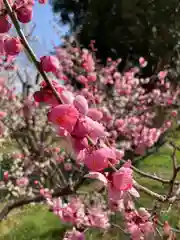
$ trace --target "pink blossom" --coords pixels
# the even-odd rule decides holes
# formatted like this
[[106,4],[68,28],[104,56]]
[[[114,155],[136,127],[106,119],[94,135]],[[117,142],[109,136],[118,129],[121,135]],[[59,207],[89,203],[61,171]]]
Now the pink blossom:
[[143,235],[139,227],[133,223],[128,223],[127,226],[127,228],[130,233],[132,237],[132,240],[140,240]]
[[62,103],[67,104],[72,104],[74,100],[74,96],[73,96],[72,92],[65,90],[61,91],[61,93],[59,95],[62,102]]
[[[55,106],[59,104],[58,100],[57,99],[52,92],[51,88],[44,82],[41,83],[41,87],[40,91],[35,92],[33,96],[35,101],[39,103],[42,102],[46,103],[47,104]],[[53,85],[57,92],[57,93],[62,94],[60,93],[65,90],[64,89],[62,86],[58,85],[59,84],[55,81],[51,81]]]
[[62,212],[63,204],[61,198],[55,198],[57,199],[53,199],[53,200],[50,205],[51,205],[52,209],[54,214],[61,217],[62,216]]
[[29,179],[26,177],[22,177],[16,180],[16,184],[20,187],[24,187],[28,185],[29,183]]
[[79,75],[77,78],[77,82],[78,80],[81,84],[82,83],[86,85],[88,83],[88,79],[84,76],[83,75]]
[[97,76],[95,72],[92,72],[88,74],[87,78],[88,82],[95,82],[97,80]]
[[68,231],[66,232],[64,237],[63,240],[85,240],[85,236],[83,232],[80,232],[74,229],[72,231]]
[[49,111],[48,117],[49,121],[60,127],[65,129],[66,130],[70,133],[72,132],[77,121],[79,116],[79,114],[75,107],[71,105],[67,104],[63,104],[65,105],[59,105],[51,109],[50,113]]
[[88,134],[91,139],[95,142],[98,140],[96,139],[102,138],[106,136],[107,136],[107,132],[105,132],[105,128],[101,124],[97,122],[92,120],[91,118],[87,117],[86,116],[86,121],[89,127],[89,129]]
[[91,54],[87,51],[83,51],[82,58],[84,62],[83,61],[83,66],[86,70],[88,72],[93,72],[95,69],[95,63],[93,58]]
[[100,121],[101,120],[103,116],[102,112],[94,108],[90,108],[92,109],[89,109],[88,114],[89,117],[95,121]]
[[121,160],[124,156],[124,151],[122,150],[115,149],[115,151],[117,159]]
[[91,154],[87,155],[84,161],[85,165],[92,171],[99,171],[103,170],[108,167],[110,159],[111,160],[115,160],[116,158],[115,152],[109,148],[100,148],[100,149],[93,151]]
[[51,199],[52,197],[50,192],[48,188],[42,188],[40,189],[40,193],[44,198],[48,199]]
[[112,176],[113,182],[114,187],[118,190],[122,191],[126,191],[132,188],[133,183],[132,174],[132,168],[131,170],[130,166],[123,165],[117,172],[114,172]]
[[64,162],[64,157],[60,156],[57,156],[55,159],[57,163],[61,163]]
[[108,185],[108,196],[109,200],[114,201],[118,201],[122,199],[123,199],[124,195],[124,192],[122,191],[117,190],[113,185],[113,184],[109,182]]
[[54,56],[44,56],[40,58],[40,62],[42,69],[46,72],[55,72],[59,67],[59,60]]
[[115,125],[117,128],[121,128],[124,124],[125,123],[123,119],[118,119],[115,121]]
[[58,147],[54,147],[53,149],[52,147],[52,152],[58,153],[62,150]]
[[11,56],[17,55],[21,52],[22,48],[22,45],[19,39],[20,38],[12,37],[14,38],[9,37],[5,39],[4,42],[4,48],[7,55],[13,55]]
[[88,148],[88,142],[87,138],[79,138],[81,139],[77,138],[71,138],[71,140],[73,147],[74,150],[77,155],[80,154],[81,151]]
[[0,111],[0,118],[2,118],[6,117],[7,113],[2,111]]
[[177,110],[176,112],[175,110],[171,112],[172,116],[175,117],[177,116]]
[[73,103],[76,108],[81,114],[86,115],[88,111],[88,103],[87,101],[83,96],[79,95],[77,96],[76,96]]
[[106,229],[110,227],[109,221],[108,214],[105,212],[99,207],[91,207],[90,206],[89,211],[88,217],[90,222],[90,226],[95,227]]
[[73,133],[72,131],[72,136],[78,138],[83,138],[88,135],[90,128],[90,127],[87,121],[86,122],[86,118],[82,117],[78,119],[74,128]]
[[160,71],[158,75],[158,76],[160,80],[165,78],[166,77],[168,72],[166,71]]
[[106,177],[101,173],[97,172],[89,172],[89,173],[85,175],[85,177],[95,179],[100,181],[106,186],[108,182]]
[[8,16],[4,15],[6,16],[0,16],[0,33],[7,33],[10,29],[12,25],[9,21],[8,18]]

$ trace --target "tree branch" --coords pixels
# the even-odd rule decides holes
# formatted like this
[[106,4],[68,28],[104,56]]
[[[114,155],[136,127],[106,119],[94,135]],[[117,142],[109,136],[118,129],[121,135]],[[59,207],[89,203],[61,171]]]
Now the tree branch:
[[[8,203],[0,212],[0,221],[2,221],[10,212],[11,211],[16,208],[32,203],[36,203],[45,201],[45,199],[42,195],[38,195],[34,197],[30,197],[13,201]],[[62,189],[60,189],[56,191],[52,194],[52,197],[61,197],[69,195],[75,193],[78,188],[82,185],[85,179],[83,178],[85,177],[81,177],[79,180],[73,187],[69,186],[66,187]]]

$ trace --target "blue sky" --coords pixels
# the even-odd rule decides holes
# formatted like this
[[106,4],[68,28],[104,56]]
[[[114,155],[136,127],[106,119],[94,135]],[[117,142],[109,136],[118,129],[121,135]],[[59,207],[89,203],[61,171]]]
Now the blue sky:
[[[68,27],[60,24],[56,24],[53,18],[54,17],[53,14],[51,6],[48,4],[41,5],[37,1],[34,7],[34,14],[33,21],[36,25],[35,32],[34,30],[34,35],[37,35],[39,39],[39,46],[43,52],[43,55],[46,51],[46,53],[53,49],[52,42],[56,45],[60,45],[60,35],[61,36],[68,31]],[[53,25],[56,26],[56,29],[53,29]],[[58,37],[57,31],[59,32],[59,36]]]
[[[38,41],[33,41],[29,42],[35,53],[38,58],[43,55],[47,55],[53,50],[53,46],[52,44],[53,42],[56,46],[60,45],[61,41],[61,36],[68,32],[68,26],[61,25],[60,23],[56,24],[55,20],[54,22],[54,17],[51,6],[48,4],[43,4],[45,5],[40,4],[36,1],[33,11],[34,14],[32,22],[33,23],[37,24],[33,33],[33,37],[36,36],[38,37]],[[27,71],[30,71],[30,74],[33,80],[34,79],[33,74],[33,70],[32,72],[33,65],[31,65],[26,56],[23,52],[22,54],[19,55],[18,60],[19,65],[21,70],[22,70],[23,72],[24,66]],[[17,88],[18,90],[20,86],[21,88],[21,84],[19,85],[17,81]],[[27,26],[27,29],[31,29],[31,24]],[[53,26],[57,26],[54,30]],[[58,30],[59,34],[56,34]]]
[[[25,33],[28,33],[32,26],[32,24],[35,24],[35,28],[33,33],[33,37],[37,37],[37,40],[29,41],[30,46],[32,47],[35,53],[38,58],[43,55],[48,55],[52,50],[53,52],[53,44],[57,46],[60,45],[61,41],[61,37],[68,32],[68,26],[63,25],[59,22],[55,21],[54,18],[55,17],[52,11],[52,7],[48,4],[39,4],[37,0],[33,9],[33,16],[32,23],[28,24],[29,25],[24,25],[29,30]],[[30,66],[28,61],[24,54],[19,55],[20,64],[26,66]],[[56,20],[58,18],[59,20],[58,16],[56,16]]]

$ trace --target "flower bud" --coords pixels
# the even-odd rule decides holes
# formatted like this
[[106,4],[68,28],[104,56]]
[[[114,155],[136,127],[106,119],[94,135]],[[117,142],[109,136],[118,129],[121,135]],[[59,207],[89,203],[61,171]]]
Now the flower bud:
[[76,108],[81,114],[86,115],[88,111],[88,103],[87,101],[83,96],[80,95],[76,96],[76,97],[73,103]]
[[9,177],[9,175],[8,171],[5,171],[3,175],[5,181],[8,181]]
[[6,38],[4,41],[4,49],[7,55],[9,55],[13,56],[17,55],[21,52],[22,48],[22,45],[19,39],[15,37],[12,38],[8,37],[10,38]]
[[0,33],[7,33],[10,29],[12,25],[8,20],[8,17],[6,16],[0,16]]
[[17,10],[17,17],[20,22],[25,24],[30,22],[32,19],[33,15],[33,11],[31,6],[25,6],[27,7],[22,7]]

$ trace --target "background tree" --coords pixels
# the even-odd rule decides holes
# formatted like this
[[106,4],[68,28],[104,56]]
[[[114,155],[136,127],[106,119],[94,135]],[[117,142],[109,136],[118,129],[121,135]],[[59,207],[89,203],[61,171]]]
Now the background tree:
[[120,57],[124,59],[120,66],[120,70],[124,69],[127,60],[138,62],[137,61],[141,55],[148,59],[149,64],[143,71],[143,76],[150,76],[154,73],[164,68],[165,65],[170,64],[171,67],[174,55],[175,57],[175,49],[178,45],[180,24],[179,23],[179,1],[175,0],[170,1],[152,0],[147,0],[143,1],[137,0],[133,1],[117,0],[108,1],[108,0],[103,1],[91,0],[92,1],[82,0],[77,1],[71,0],[64,1],[62,0],[52,0],[52,4],[55,12],[60,12],[62,21],[64,23],[70,23],[71,30],[74,31],[77,38],[83,46],[87,47],[92,39],[96,40],[96,46],[98,50],[97,56],[104,61],[109,57],[115,58]]

